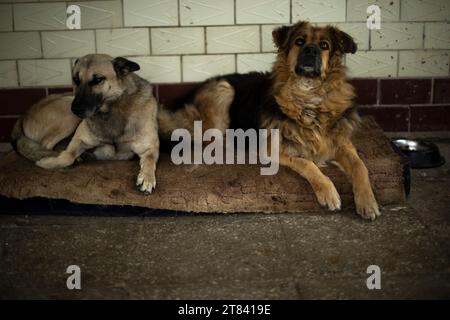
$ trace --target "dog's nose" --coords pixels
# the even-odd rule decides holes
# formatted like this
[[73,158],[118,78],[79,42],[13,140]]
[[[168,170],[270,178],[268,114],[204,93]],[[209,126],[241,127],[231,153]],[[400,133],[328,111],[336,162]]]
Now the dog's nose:
[[84,114],[84,110],[80,108],[72,107],[71,110],[73,114],[81,118],[83,118]]
[[319,48],[315,45],[311,45],[307,47],[304,50],[305,55],[307,55],[315,57],[319,55],[320,53],[320,52]]

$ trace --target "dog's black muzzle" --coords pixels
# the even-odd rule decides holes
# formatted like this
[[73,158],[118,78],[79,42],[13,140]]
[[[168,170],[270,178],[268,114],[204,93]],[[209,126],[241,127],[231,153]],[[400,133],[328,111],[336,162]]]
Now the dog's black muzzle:
[[86,94],[88,95],[77,94],[74,99],[72,103],[71,109],[72,113],[82,119],[90,117],[94,115],[99,111],[101,107],[103,102],[102,95],[96,94]]
[[304,48],[302,52],[299,54],[295,70],[296,74],[300,76],[313,77],[317,77],[321,75],[321,65],[322,65],[320,48],[315,44],[311,44]]

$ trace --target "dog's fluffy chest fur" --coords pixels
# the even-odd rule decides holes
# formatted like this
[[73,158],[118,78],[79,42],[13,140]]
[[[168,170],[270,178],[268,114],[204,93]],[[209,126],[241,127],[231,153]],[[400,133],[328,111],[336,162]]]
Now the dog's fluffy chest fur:
[[86,120],[90,130],[95,134],[95,136],[101,139],[106,143],[110,143],[115,142],[123,135],[127,121],[126,117],[123,114],[119,108],[113,108],[106,113],[100,113]]
[[288,119],[283,121],[271,120],[267,125],[280,129],[281,142],[286,152],[293,156],[300,156],[318,162],[326,161],[333,157],[336,147],[345,139],[349,139],[354,128],[360,120],[357,114],[351,106],[351,101],[353,97],[353,88],[345,82],[335,86],[328,86],[315,79],[289,80],[274,97],[281,111]]

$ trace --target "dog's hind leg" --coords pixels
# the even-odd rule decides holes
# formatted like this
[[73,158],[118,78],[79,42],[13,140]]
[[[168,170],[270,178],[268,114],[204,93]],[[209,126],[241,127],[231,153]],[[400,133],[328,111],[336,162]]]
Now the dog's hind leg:
[[35,162],[43,158],[48,157],[57,156],[59,152],[49,149],[45,148],[39,143],[25,136],[21,136],[15,143],[15,148],[19,154],[23,155],[26,158]]
[[99,145],[100,142],[94,137],[90,133],[88,127],[85,122],[82,122],[77,129],[74,135],[67,148],[63,151],[56,157],[50,157],[44,158],[36,162],[36,165],[45,169],[54,169],[67,167],[73,164],[76,159],[86,150],[93,148]]
[[39,142],[34,141],[25,135],[23,131],[23,118],[16,121],[15,125],[11,134],[12,139],[12,143],[14,150],[26,158],[35,162],[45,157],[49,157],[58,155],[58,152],[50,150],[46,148]]
[[66,138],[67,138],[74,133],[78,125],[78,123],[69,123],[66,128],[62,129],[60,125],[60,127],[56,127],[48,132],[47,132],[45,136],[42,137],[41,142],[42,146],[48,150],[52,150],[59,142]]

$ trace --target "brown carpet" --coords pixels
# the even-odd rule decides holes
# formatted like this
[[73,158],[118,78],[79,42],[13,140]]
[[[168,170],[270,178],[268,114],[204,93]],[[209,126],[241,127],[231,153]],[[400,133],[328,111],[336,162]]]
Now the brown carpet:
[[[194,212],[304,212],[320,209],[311,188],[305,180],[287,168],[281,168],[275,176],[260,176],[260,165],[173,165],[168,154],[162,154],[158,164],[156,190],[150,195],[144,195],[135,188],[135,180],[138,170],[138,161],[98,161],[84,162],[63,170],[49,171],[36,167],[33,163],[12,152],[0,160],[0,195],[20,199],[43,197],[55,199],[66,199],[76,203],[111,205],[128,205],[160,209],[167,209]],[[399,157],[393,152],[386,137],[372,119],[366,118],[362,128],[354,135],[354,142],[361,156],[367,165],[376,196],[380,204],[400,203],[404,201],[402,170]],[[344,174],[333,165],[321,169],[331,178],[340,194],[345,206],[353,205],[351,186]]]

